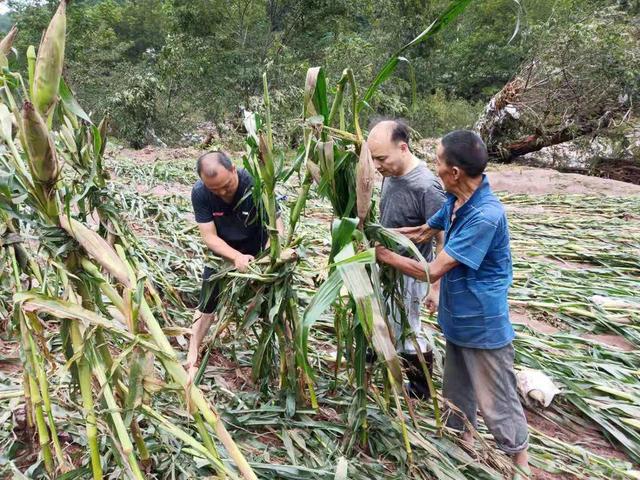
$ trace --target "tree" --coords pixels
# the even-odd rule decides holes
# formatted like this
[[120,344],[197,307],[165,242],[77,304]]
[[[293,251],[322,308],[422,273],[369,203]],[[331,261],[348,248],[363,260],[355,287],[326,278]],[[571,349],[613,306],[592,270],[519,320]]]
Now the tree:
[[479,125],[480,130],[494,158],[506,160],[586,135],[594,136],[625,123],[637,109],[640,98],[640,29],[630,16],[615,6],[597,11],[590,20],[576,23],[571,26],[554,27],[549,30],[539,51],[523,65],[519,72],[491,101]]

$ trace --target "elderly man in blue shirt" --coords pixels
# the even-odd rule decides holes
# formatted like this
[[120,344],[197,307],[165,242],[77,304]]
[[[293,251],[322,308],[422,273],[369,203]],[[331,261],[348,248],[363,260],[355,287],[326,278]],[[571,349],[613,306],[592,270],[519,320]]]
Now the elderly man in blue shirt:
[[[478,407],[499,448],[511,455],[520,472],[528,473],[528,430],[525,416],[517,393],[512,342],[515,335],[509,317],[507,295],[512,279],[512,267],[507,220],[503,206],[492,191],[484,172],[488,159],[486,147],[480,137],[472,131],[454,131],[442,138],[436,151],[436,169],[447,193],[447,198],[442,208],[423,225],[397,229],[416,243],[427,242],[442,230],[445,234],[444,248],[428,266],[430,283],[441,279],[439,305],[427,305],[431,311],[438,310],[438,320],[446,340],[443,386],[443,393],[465,416],[475,428]],[[418,262],[378,246],[376,252],[378,261],[388,264],[413,277],[426,281],[426,273]],[[464,419],[454,412],[447,421],[450,427],[464,432]],[[464,440],[472,442],[472,432],[466,431],[463,435]]]

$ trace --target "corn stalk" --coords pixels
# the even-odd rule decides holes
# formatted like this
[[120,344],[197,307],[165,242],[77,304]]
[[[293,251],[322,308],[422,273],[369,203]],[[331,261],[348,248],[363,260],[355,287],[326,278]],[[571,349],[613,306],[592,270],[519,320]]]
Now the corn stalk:
[[[162,416],[153,410],[153,394],[165,389],[147,390],[155,375],[154,355],[171,380],[185,389],[188,378],[151,307],[163,310],[153,285],[136,267],[136,263],[114,237],[115,248],[85,222],[98,217],[98,230],[106,234],[104,218],[121,231],[126,229],[103,194],[105,183],[102,162],[106,141],[104,120],[97,128],[76,101],[61,76],[66,28],[66,4],[63,0],[46,31],[36,57],[29,48],[29,80],[27,88],[19,74],[5,69],[0,77],[0,138],[7,148],[0,158],[2,220],[14,238],[7,247],[13,261],[14,323],[21,336],[26,368],[24,390],[30,424],[35,426],[46,471],[52,476],[69,470],[61,440],[56,431],[55,400],[50,393],[50,369],[70,368],[72,382],[79,386],[87,437],[88,459],[94,480],[105,477],[106,458],[111,457],[124,476],[135,479],[146,478],[141,467],[152,468],[150,453],[136,418],[140,415],[157,418]],[[192,387],[188,393],[195,410],[193,415],[200,439],[177,429],[166,429],[206,453],[212,469],[222,475],[252,479],[256,476],[226,429],[217,412],[198,388]],[[41,245],[33,257],[21,246],[21,233],[23,229]],[[234,466],[222,462],[211,437],[212,433],[224,447]],[[47,349],[47,342],[55,338],[62,346],[63,358]],[[0,44],[4,51],[14,33]],[[17,136],[13,135],[11,124],[18,125]],[[57,388],[72,388],[57,380]],[[26,290],[28,284],[38,285],[37,290]],[[101,444],[99,440],[105,434],[109,441]],[[63,173],[62,164],[72,167]]]

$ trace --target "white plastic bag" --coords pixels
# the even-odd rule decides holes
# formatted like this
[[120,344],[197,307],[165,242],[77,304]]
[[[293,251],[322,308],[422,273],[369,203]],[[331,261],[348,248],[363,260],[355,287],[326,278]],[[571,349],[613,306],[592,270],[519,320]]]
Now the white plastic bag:
[[550,378],[542,371],[530,369],[523,369],[516,373],[518,389],[526,402],[530,402],[534,400],[539,404],[546,408],[550,405],[553,399],[560,391],[554,384]]

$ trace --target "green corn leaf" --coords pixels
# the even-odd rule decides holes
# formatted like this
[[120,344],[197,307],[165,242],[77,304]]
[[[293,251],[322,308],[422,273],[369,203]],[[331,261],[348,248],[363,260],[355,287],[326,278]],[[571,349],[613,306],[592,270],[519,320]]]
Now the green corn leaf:
[[124,421],[127,425],[131,423],[134,413],[134,409],[138,407],[141,403],[144,391],[143,388],[143,375],[145,363],[145,357],[144,352],[140,349],[134,349],[131,359],[128,380],[128,384],[129,390],[125,402],[124,409],[125,417]]
[[384,83],[393,73],[396,69],[400,61],[407,60],[400,56],[403,52],[412,47],[423,42],[438,32],[444,27],[454,20],[457,16],[461,14],[472,0],[454,0],[446,10],[427,28],[411,41],[396,51],[388,61],[382,67],[362,98],[358,108],[360,110],[369,102],[382,83]]
[[[374,289],[371,280],[364,264],[357,262],[343,263],[337,267],[347,289],[356,302],[360,319],[363,324],[364,330],[377,353],[385,360],[390,374],[394,377],[396,386],[401,384],[402,374],[399,360],[385,319],[382,312],[380,303],[374,293]],[[352,244],[347,244],[336,256],[336,260],[341,263],[354,256],[355,252]]]
[[428,265],[426,261],[419,250],[413,242],[403,235],[390,229],[385,228],[378,224],[367,224],[365,227],[366,236],[371,240],[380,243],[386,247],[395,250],[399,247],[405,251],[397,252],[403,254],[408,251],[414,259],[420,262],[424,269],[428,278]]
[[[88,115],[80,105],[75,98],[73,94],[65,82],[63,77],[61,77],[59,87],[59,93],[62,103],[67,110],[88,123],[91,124],[93,123]],[[100,152],[100,149],[95,150]]]
[[326,124],[329,118],[329,113],[327,95],[326,80],[324,70],[320,67],[315,67],[308,70],[305,84],[304,95],[303,118],[306,119],[318,115],[322,116],[322,123]]

